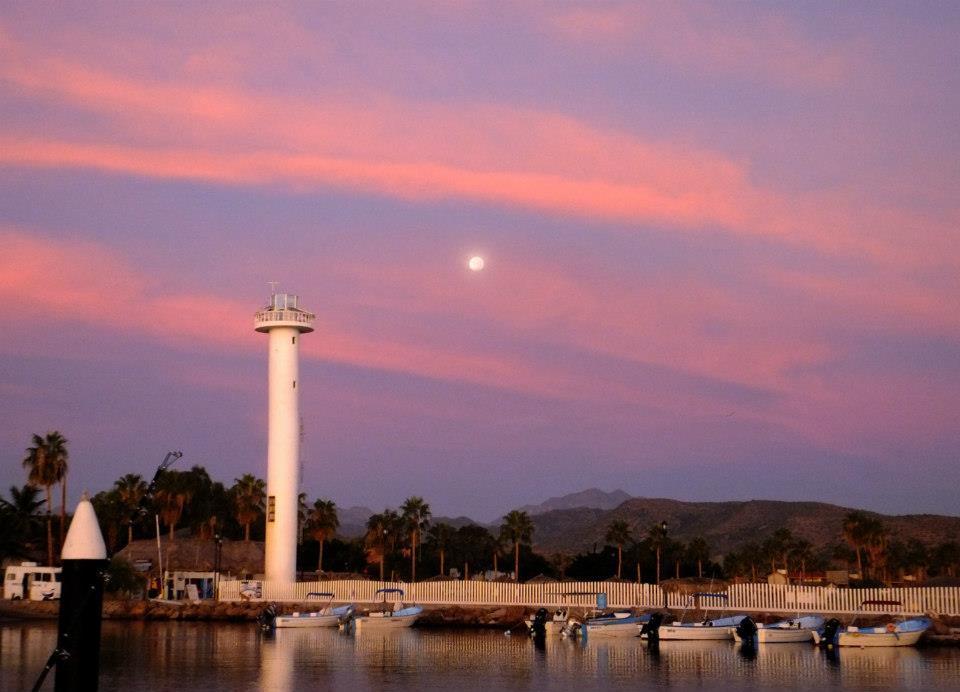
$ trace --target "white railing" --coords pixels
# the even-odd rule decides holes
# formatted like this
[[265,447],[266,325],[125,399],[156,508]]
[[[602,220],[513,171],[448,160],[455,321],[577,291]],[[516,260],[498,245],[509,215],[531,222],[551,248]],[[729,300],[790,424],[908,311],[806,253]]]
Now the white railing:
[[[377,589],[396,588],[404,590],[403,600],[427,605],[555,607],[566,606],[590,607],[596,605],[596,593],[605,593],[610,608],[683,608],[691,603],[690,596],[678,593],[667,594],[657,585],[622,582],[575,582],[528,584],[475,581],[446,581],[407,583],[360,580],[284,583],[258,582],[259,598],[251,582],[224,580],[219,583],[219,599],[226,601],[258,600],[304,602],[310,592],[332,592],[336,602],[372,603],[381,599],[376,594]],[[906,614],[936,613],[951,616],[960,616],[960,587],[863,589],[755,584],[736,584],[725,589],[727,599],[700,598],[700,609],[735,611],[833,613],[890,613],[891,606],[861,606],[867,600],[899,601],[903,606],[892,610]]]
[[297,310],[263,310],[255,313],[255,323],[263,322],[280,321],[310,323],[315,318],[315,314]]

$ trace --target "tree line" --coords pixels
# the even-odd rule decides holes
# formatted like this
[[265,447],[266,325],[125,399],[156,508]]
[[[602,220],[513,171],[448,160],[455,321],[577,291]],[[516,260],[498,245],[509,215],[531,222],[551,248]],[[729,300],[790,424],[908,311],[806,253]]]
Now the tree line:
[[[960,545],[948,540],[931,547],[915,539],[899,540],[877,516],[854,510],[843,517],[842,542],[817,548],[785,527],[713,560],[711,547],[702,536],[685,543],[672,537],[665,521],[650,526],[643,535],[635,538],[628,523],[619,519],[608,524],[602,547],[576,554],[541,555],[531,548],[535,525],[525,511],[509,511],[494,531],[474,523],[458,527],[433,520],[431,508],[421,496],[410,496],[396,509],[387,508],[369,517],[362,537],[346,541],[336,537],[340,524],[336,502],[322,497],[311,502],[301,493],[298,504],[299,522],[298,566],[301,571],[365,573],[373,577],[411,580],[448,574],[452,566],[465,578],[490,569],[497,575],[510,569],[514,579],[541,574],[557,578],[592,579],[612,577],[658,582],[664,577],[723,577],[757,581],[780,569],[799,576],[837,566],[854,569],[861,580],[884,582],[910,574],[919,582],[931,575],[957,576],[960,565]],[[156,515],[170,541],[179,531],[201,539],[262,540],[265,532],[266,483],[252,474],[241,474],[229,487],[212,479],[204,467],[196,465],[185,471],[167,470],[161,474],[151,495],[144,477],[128,473],[91,498],[110,554],[136,539],[154,537]],[[22,463],[27,472],[27,484],[9,489],[9,498],[0,498],[0,558],[38,558],[44,553],[48,564],[55,564],[68,522],[65,504],[69,459],[68,442],[58,430],[43,435],[33,434]],[[56,518],[53,511],[53,487],[60,486],[60,510]]]

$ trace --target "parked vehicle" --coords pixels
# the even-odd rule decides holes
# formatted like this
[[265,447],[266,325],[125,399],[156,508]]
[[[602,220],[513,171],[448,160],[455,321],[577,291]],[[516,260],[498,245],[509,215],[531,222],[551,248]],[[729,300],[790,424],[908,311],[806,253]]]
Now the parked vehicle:
[[11,566],[6,568],[3,584],[3,598],[9,600],[18,600],[22,599],[38,601],[59,599],[61,592],[61,567],[46,567],[38,566],[36,562],[24,562],[19,565]]

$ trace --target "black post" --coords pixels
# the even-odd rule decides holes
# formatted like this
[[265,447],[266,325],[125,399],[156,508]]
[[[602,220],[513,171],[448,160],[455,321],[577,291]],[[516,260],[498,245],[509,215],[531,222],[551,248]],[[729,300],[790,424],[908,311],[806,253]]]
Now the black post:
[[95,692],[98,688],[103,589],[105,570],[108,564],[105,546],[92,505],[84,496],[77,508],[63,547],[61,596],[58,626],[58,660],[56,664],[55,692]]

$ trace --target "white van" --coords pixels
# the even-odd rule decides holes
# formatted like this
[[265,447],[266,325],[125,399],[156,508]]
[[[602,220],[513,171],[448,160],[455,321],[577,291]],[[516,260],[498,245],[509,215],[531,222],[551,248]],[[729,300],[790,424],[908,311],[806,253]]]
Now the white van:
[[30,600],[55,600],[60,598],[61,592],[61,567],[43,567],[34,562],[24,562],[17,566],[10,566],[6,568],[3,584],[3,598],[9,600],[17,600],[26,598]]

